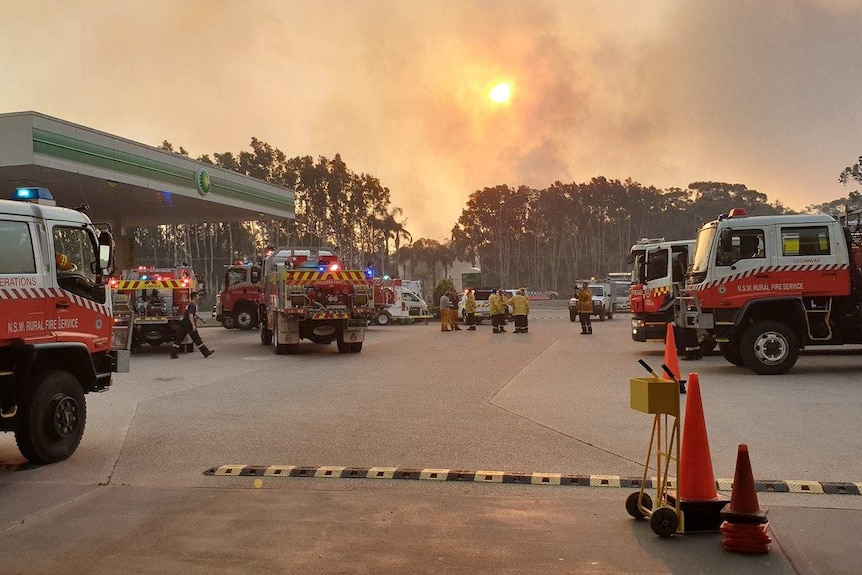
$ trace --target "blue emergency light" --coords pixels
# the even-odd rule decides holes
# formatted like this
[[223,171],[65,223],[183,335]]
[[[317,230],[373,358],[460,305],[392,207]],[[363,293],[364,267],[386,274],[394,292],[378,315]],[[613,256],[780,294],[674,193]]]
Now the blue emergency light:
[[47,188],[37,187],[29,187],[25,188],[20,188],[16,189],[12,196],[12,200],[55,206],[56,203],[51,193]]

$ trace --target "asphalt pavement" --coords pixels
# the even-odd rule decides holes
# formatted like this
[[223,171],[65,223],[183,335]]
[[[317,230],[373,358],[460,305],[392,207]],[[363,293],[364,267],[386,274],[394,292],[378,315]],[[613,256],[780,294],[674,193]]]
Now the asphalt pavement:
[[[206,359],[196,352],[170,361],[167,348],[145,348],[132,359],[132,373],[119,375],[108,393],[88,396],[88,425],[80,448],[68,461],[44,467],[25,464],[8,433],[0,437],[0,573],[432,573],[857,574],[862,563],[862,495],[816,493],[819,485],[862,486],[858,413],[862,392],[857,383],[862,358],[857,353],[807,354],[787,377],[770,378],[748,374],[714,356],[680,366],[700,374],[715,479],[733,477],[737,444],[748,443],[759,488],[769,480],[798,489],[798,493],[757,492],[761,508],[767,509],[772,542],[766,555],[746,555],[724,552],[718,532],[656,537],[647,521],[630,518],[624,501],[635,489],[617,486],[643,474],[651,417],[630,409],[628,379],[642,375],[637,358],[660,364],[662,346],[630,342],[627,314],[594,325],[595,336],[581,336],[559,301],[534,305],[529,334],[492,334],[487,323],[474,332],[441,333],[437,324],[369,328],[362,354],[337,354],[334,347],[303,343],[298,356],[276,356],[260,343],[256,333],[207,327],[200,333],[216,354]],[[502,484],[502,472],[535,480]]]

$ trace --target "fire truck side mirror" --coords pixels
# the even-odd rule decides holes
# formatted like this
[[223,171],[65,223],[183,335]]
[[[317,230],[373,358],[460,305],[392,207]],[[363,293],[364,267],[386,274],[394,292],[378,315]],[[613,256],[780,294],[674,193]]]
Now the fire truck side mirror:
[[98,265],[101,271],[105,275],[110,275],[113,271],[113,238],[109,231],[103,231],[99,234],[98,243],[99,247],[98,258]]

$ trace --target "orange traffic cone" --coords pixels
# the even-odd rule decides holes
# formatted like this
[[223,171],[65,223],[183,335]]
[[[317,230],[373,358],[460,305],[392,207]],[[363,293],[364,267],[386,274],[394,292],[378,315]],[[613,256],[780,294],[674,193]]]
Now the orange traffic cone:
[[722,523],[721,510],[727,503],[727,498],[717,493],[703,411],[698,374],[690,372],[688,382],[690,390],[687,396],[678,469],[679,480],[676,495],[679,499],[684,518],[683,532],[704,531],[717,531]]
[[679,465],[679,493],[681,500],[706,501],[716,499],[717,494],[702,405],[698,374],[691,372],[689,384],[692,392],[687,395],[685,417],[683,428],[681,451]]
[[667,323],[666,344],[664,358],[664,365],[671,370],[673,378],[677,380],[679,384],[680,394],[686,394],[686,381],[682,377],[679,366],[674,333],[672,323]]
[[731,502],[720,512],[725,521],[721,525],[720,530],[723,536],[723,548],[728,551],[746,553],[767,553],[769,544],[771,540],[767,533],[768,523],[766,516],[768,510],[762,510],[759,506],[749,456],[747,445],[741,443],[738,448],[738,454],[732,490]]

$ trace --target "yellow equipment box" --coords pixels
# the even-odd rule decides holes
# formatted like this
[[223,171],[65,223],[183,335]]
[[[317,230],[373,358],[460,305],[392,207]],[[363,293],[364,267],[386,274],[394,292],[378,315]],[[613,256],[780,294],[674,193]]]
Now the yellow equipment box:
[[651,414],[665,414],[678,417],[680,412],[679,397],[679,383],[669,380],[649,377],[647,378],[630,378],[630,386],[631,408],[638,411]]

